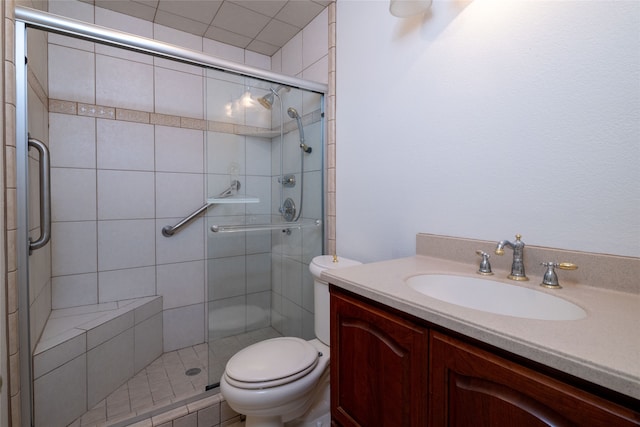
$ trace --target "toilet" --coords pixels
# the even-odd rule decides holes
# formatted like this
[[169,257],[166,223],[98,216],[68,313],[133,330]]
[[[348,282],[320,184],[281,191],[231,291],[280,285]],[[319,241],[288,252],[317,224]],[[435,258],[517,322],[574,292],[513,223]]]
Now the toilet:
[[352,260],[325,255],[315,257],[310,264],[309,268],[314,280],[315,339],[307,341],[296,337],[282,337],[265,340],[249,346],[235,354],[228,362],[220,382],[220,390],[230,407],[240,414],[246,415],[245,427],[283,427],[285,422],[290,426],[326,427],[330,425],[329,376],[329,349],[330,321],[328,284],[320,280],[320,275],[323,270],[357,265],[362,263]]

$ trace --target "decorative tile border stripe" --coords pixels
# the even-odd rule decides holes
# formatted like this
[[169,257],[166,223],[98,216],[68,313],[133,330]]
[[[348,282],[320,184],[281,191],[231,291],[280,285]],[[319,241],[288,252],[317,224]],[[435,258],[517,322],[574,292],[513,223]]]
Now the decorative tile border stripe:
[[[79,102],[54,99],[49,99],[49,112],[106,119],[181,128],[205,131],[209,131],[239,135],[273,138],[279,134],[279,128],[273,129],[222,122],[179,116],[113,107],[89,104]],[[303,124],[307,125],[318,122],[322,119],[322,113],[319,109],[302,117]],[[296,120],[285,122],[284,131],[289,132],[297,129]]]

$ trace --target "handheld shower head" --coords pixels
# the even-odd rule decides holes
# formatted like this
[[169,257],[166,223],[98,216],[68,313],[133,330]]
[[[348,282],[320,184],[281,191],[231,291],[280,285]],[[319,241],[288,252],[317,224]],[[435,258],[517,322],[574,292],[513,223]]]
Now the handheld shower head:
[[304,152],[308,153],[312,153],[312,148],[305,144],[304,134],[300,116],[295,108],[289,107],[287,110],[289,117],[296,119],[300,137],[300,147]]
[[288,116],[295,119],[299,119],[300,118],[298,113],[296,109],[292,107],[289,107],[287,110]]

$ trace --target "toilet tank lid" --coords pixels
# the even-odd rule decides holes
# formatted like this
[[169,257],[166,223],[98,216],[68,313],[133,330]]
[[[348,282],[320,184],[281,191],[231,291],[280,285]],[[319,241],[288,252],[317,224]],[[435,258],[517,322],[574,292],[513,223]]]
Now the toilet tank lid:
[[312,258],[311,264],[312,264],[322,270],[339,268],[353,266],[362,264],[361,262],[346,258],[342,257],[335,257],[336,262],[334,262],[334,255],[323,255]]

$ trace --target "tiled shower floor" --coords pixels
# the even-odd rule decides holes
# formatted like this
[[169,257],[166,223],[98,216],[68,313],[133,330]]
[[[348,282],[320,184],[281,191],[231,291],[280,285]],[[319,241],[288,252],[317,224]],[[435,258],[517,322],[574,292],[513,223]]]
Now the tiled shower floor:
[[[195,396],[203,392],[208,384],[208,345],[206,343],[165,353],[85,414],[69,426],[72,427],[105,426],[121,422],[125,420]],[[239,350],[255,342],[281,335],[270,327],[235,336],[212,341],[212,371],[215,378],[219,378],[228,359]],[[187,371],[194,368],[200,369],[199,373],[188,376]]]

